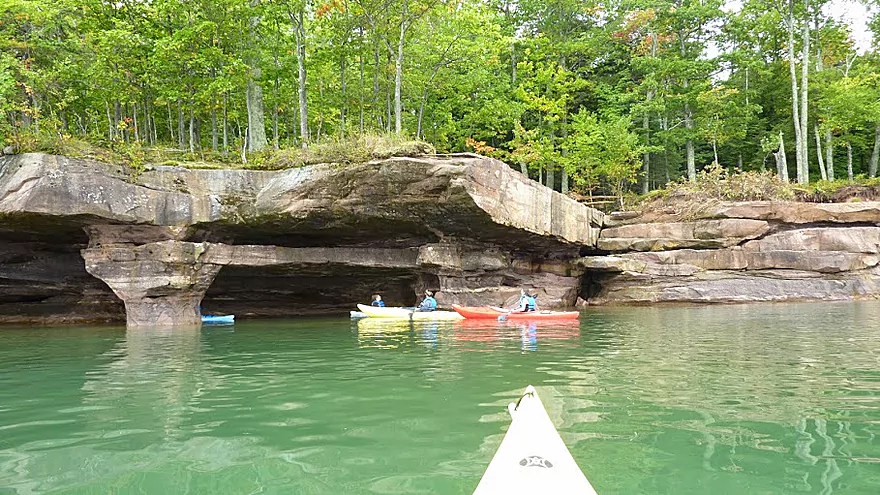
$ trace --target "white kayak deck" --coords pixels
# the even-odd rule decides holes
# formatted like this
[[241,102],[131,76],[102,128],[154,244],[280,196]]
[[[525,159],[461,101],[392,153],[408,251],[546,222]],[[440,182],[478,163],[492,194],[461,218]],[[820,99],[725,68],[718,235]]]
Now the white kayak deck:
[[512,422],[499,447],[476,489],[474,495],[497,495],[526,494],[530,495],[597,494],[577,464],[558,433],[533,387],[528,386],[518,403],[511,403],[508,407],[512,417]]
[[374,307],[361,304],[357,304],[359,311],[372,318],[400,319],[413,320],[459,320],[465,318],[454,311],[440,311],[442,310],[420,312],[411,308],[393,307]]

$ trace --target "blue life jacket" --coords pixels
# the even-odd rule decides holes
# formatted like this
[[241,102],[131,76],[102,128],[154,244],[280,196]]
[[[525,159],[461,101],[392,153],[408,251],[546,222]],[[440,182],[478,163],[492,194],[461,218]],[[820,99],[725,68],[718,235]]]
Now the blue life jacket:
[[371,306],[378,307],[385,307],[385,303],[384,300],[374,300],[371,302]]
[[531,296],[526,296],[526,311],[536,311],[536,298]]
[[421,303],[418,310],[425,311],[432,311],[436,310],[437,306],[436,300],[432,297],[428,296]]

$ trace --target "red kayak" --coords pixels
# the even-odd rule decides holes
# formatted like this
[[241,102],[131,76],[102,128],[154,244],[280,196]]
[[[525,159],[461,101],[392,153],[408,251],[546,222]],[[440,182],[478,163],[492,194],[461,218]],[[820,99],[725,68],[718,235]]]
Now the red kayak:
[[467,319],[498,319],[498,317],[503,316],[510,320],[575,320],[579,318],[579,312],[575,311],[566,312],[554,311],[511,312],[502,311],[488,306],[474,307],[470,307],[451,305],[454,310]]

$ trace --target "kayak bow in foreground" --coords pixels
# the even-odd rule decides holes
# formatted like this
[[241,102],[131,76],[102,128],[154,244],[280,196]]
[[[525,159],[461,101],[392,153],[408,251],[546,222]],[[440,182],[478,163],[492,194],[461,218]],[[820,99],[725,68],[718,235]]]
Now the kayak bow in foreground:
[[559,435],[533,387],[528,386],[519,401],[508,406],[512,419],[510,426],[474,493],[476,495],[505,494],[548,494],[596,494]]

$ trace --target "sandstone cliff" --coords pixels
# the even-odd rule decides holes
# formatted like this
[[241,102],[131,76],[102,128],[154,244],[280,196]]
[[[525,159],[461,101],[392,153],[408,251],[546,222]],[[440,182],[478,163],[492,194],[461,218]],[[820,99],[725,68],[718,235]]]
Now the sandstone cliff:
[[699,213],[685,220],[673,213],[653,212],[645,215],[621,214],[608,216],[598,242],[599,249],[607,251],[608,255],[584,257],[577,264],[586,270],[588,302],[592,304],[617,303],[694,302],[724,303],[731,302],[812,300],[847,300],[877,297],[880,293],[880,202],[862,202],[827,204],[784,202],[720,203],[706,205]]
[[686,216],[668,210],[604,215],[529,180],[501,162],[476,155],[433,156],[390,159],[354,165],[319,165],[273,172],[236,170],[193,170],[180,167],[154,167],[137,176],[107,164],[42,154],[0,157],[0,323],[127,322],[132,325],[197,323],[200,302],[205,312],[234,313],[242,317],[342,314],[379,291],[391,305],[411,305],[424,288],[435,289],[440,304],[502,304],[525,286],[537,289],[541,307],[600,304],[699,303],[806,300],[848,300],[880,296],[880,202],[828,204],[770,202],[710,203]]
[[0,322],[77,322],[127,320],[130,325],[197,323],[199,301],[206,312],[233,312],[243,316],[280,316],[345,312],[378,291],[392,304],[412,304],[422,288],[438,290],[439,303],[500,303],[526,285],[539,288],[544,306],[574,305],[581,281],[573,263],[583,246],[595,246],[604,215],[525,178],[499,161],[473,155],[396,158],[354,165],[319,165],[273,172],[234,170],[194,170],[178,167],[155,167],[136,177],[108,164],[42,154],[0,157]]

